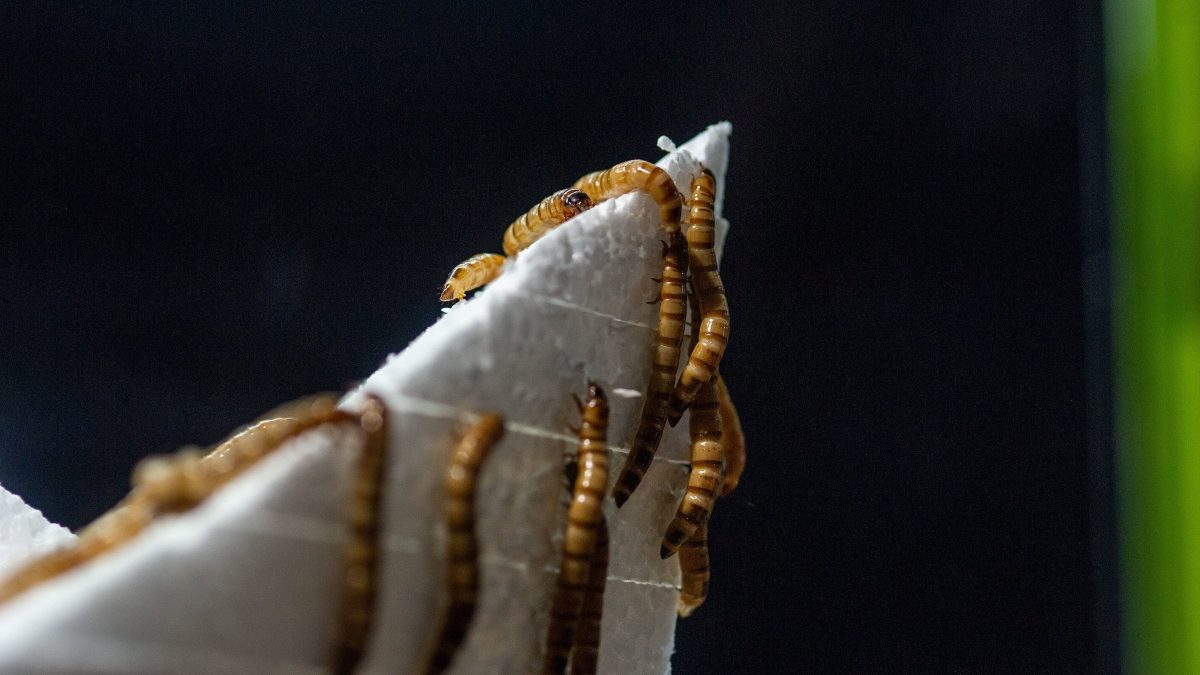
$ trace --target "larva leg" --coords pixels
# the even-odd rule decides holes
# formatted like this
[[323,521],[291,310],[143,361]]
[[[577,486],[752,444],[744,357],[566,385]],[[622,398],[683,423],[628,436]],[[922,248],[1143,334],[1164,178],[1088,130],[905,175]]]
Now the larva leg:
[[598,537],[598,530],[603,517],[602,504],[607,478],[606,436],[608,417],[608,406],[603,390],[593,383],[589,385],[588,397],[581,409],[582,420],[579,432],[578,471],[568,512],[561,564],[554,598],[552,603],[543,669],[544,673],[563,673],[566,669],[570,650],[574,640],[584,594],[588,584],[591,560]]
[[670,176],[662,169],[647,161],[635,159],[620,163],[607,170],[590,173],[576,181],[574,188],[583,191],[595,204],[637,190],[646,191],[658,204],[660,215],[660,227],[668,234],[679,231],[682,206],[682,198]]
[[718,374],[715,380],[715,385],[722,427],[722,445],[725,451],[726,465],[725,476],[720,496],[728,496],[737,486],[745,466],[746,456],[745,441],[739,418],[723,379]]
[[206,457],[191,448],[172,456],[147,458],[135,469],[132,492],[114,508],[80,532],[79,539],[69,547],[52,552],[21,567],[0,584],[0,603],[5,601],[36,585],[77,567],[117,547],[135,537],[160,514],[186,511],[193,507],[290,438],[321,425],[352,421],[354,417],[335,408],[336,400],[329,397],[314,397],[289,406],[285,411],[239,432],[217,446]]
[[679,616],[686,618],[703,603],[707,596],[710,578],[709,557],[707,543],[707,522],[697,528],[694,534],[680,549],[679,560],[682,576],[682,586],[678,610]]
[[599,525],[595,549],[592,556],[588,583],[583,599],[576,637],[571,655],[571,675],[596,675],[600,646],[604,598],[609,558],[609,538],[607,524],[602,517]]
[[464,639],[474,615],[479,589],[478,549],[475,528],[475,507],[477,480],[481,467],[491,449],[504,433],[503,418],[497,414],[487,414],[469,428],[457,444],[444,480],[443,514],[448,532],[446,587],[449,602],[439,630],[436,645],[425,672],[430,674],[441,673],[448,669]]
[[659,323],[651,375],[639,422],[631,449],[613,490],[613,496],[618,508],[624,504],[641,481],[658,448],[666,421],[667,404],[673,386],[678,365],[687,305],[686,281],[687,261],[686,245],[680,233],[675,233],[663,250],[663,268],[660,287]]
[[444,284],[440,297],[440,301],[460,300],[464,299],[467,292],[483,286],[495,280],[500,274],[506,259],[503,255],[488,253],[481,253],[471,257],[454,268]]
[[568,188],[557,192],[545,198],[526,213],[515,220],[506,230],[503,240],[503,247],[506,255],[512,256],[525,249],[550,230],[592,207],[594,202],[588,195],[578,189]]
[[722,446],[722,428],[718,402],[714,385],[710,383],[703,386],[691,412],[689,427],[691,438],[691,469],[685,494],[664,537],[660,553],[664,559],[675,553],[683,543],[694,535],[698,527],[704,524],[711,513],[717,494],[723,483],[724,457]]
[[703,169],[700,175],[693,181],[689,209],[687,236],[692,284],[700,304],[699,340],[691,351],[688,362],[672,394],[668,409],[668,420],[673,427],[699,392],[701,386],[710,381],[716,372],[725,351],[729,335],[729,312],[725,293],[718,269],[714,248],[714,219],[715,179],[707,169]]
[[348,512],[349,538],[344,552],[343,573],[338,625],[332,656],[332,669],[335,673],[348,674],[353,672],[364,653],[374,618],[380,523],[379,518],[388,451],[388,427],[386,406],[378,397],[369,396],[359,417],[363,440],[354,477]]

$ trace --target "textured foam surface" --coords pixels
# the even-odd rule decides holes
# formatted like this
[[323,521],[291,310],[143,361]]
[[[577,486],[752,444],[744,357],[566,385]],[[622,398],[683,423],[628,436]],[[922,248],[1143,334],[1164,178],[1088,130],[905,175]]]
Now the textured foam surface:
[[29,558],[75,540],[75,536],[65,528],[49,522],[39,511],[29,506],[20,498],[0,486],[0,576],[7,574]]

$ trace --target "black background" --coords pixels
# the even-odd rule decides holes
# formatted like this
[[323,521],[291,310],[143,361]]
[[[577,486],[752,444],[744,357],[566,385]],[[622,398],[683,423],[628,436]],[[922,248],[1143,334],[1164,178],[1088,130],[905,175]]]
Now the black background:
[[0,249],[0,482],[61,523],[80,527],[122,496],[135,458],[188,443],[209,443],[273,405],[312,391],[338,389],[368,374],[438,317],[436,293],[448,269],[468,254],[494,246],[511,217],[582,172],[634,157],[656,159],[659,133],[681,142],[721,118],[735,124],[725,212],[734,225],[723,270],[736,323],[726,374],[748,434],[750,459],[741,489],[721,505],[713,525],[714,584],[709,603],[678,629],[677,672],[1090,672],[1111,666],[1103,604],[1111,590],[1097,585],[1094,532],[1106,529],[1093,502],[1087,434],[1080,141],[1088,73],[1095,71],[1093,16],[1065,2],[822,3],[772,5],[468,9],[385,9],[308,3],[252,8],[202,3],[62,5],[0,10],[4,244]]

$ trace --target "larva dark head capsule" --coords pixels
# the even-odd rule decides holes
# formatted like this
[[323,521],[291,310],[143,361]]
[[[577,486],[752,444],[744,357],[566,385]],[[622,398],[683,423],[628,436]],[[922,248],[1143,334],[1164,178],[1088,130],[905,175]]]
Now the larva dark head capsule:
[[575,189],[569,189],[564,191],[562,198],[562,205],[568,217],[572,217],[590,209],[594,204],[589,196],[582,191]]
[[594,382],[589,382],[588,387],[588,399],[584,407],[598,407],[606,403],[606,396],[602,388]]

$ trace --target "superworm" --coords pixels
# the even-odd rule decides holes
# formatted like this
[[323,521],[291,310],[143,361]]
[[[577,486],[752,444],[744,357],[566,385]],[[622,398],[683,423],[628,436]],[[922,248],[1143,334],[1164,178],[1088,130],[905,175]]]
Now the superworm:
[[486,414],[467,430],[455,448],[444,481],[443,515],[448,531],[446,586],[449,603],[442,620],[435,647],[425,672],[430,674],[441,673],[448,669],[465,638],[475,612],[479,588],[478,547],[475,530],[475,505],[478,474],[491,449],[504,433],[503,418],[497,414]]
[[578,435],[578,470],[568,511],[561,563],[550,614],[543,671],[547,673],[564,673],[567,666],[569,653],[575,638],[583,598],[589,582],[591,559],[599,537],[598,533],[603,516],[602,507],[607,478],[606,434],[608,419],[608,405],[603,389],[591,382],[588,389],[588,398],[581,406],[581,423]]
[[639,484],[654,457],[660,442],[666,422],[667,404],[675,381],[687,309],[686,275],[688,258],[685,241],[680,233],[670,235],[670,243],[664,245],[659,301],[659,319],[652,370],[638,425],[629,454],[613,489],[613,496],[618,508],[624,504]]
[[647,161],[634,159],[616,165],[606,170],[589,173],[575,182],[574,188],[583,191],[593,202],[598,203],[639,189],[648,192],[658,205],[661,229],[668,234],[679,231],[682,206],[682,198],[670,176],[662,169]]
[[467,292],[478,288],[491,282],[500,275],[506,259],[503,255],[489,253],[481,253],[473,256],[458,265],[452,270],[443,287],[440,297],[440,301],[462,300]]
[[729,338],[729,310],[713,247],[715,234],[714,221],[715,179],[709,170],[703,169],[693,182],[689,207],[687,237],[692,285],[700,304],[699,341],[690,353],[689,359],[672,394],[668,409],[668,421],[674,426],[699,392],[701,386],[711,380],[718,368]]
[[[700,525],[688,540],[679,549],[679,560],[682,576],[682,586],[679,607],[679,615],[686,618],[705,601],[708,592],[710,579],[709,556],[707,543],[708,525],[707,521]],[[724,383],[724,379],[718,374],[713,382],[718,402],[721,426],[721,442],[726,456],[726,469],[721,495],[728,495],[736,487],[745,462],[745,448],[743,435],[738,416]]]
[[726,461],[725,476],[721,492],[721,496],[728,496],[737,486],[744,469],[746,459],[745,440],[737,411],[728,392],[723,378],[718,374],[715,379],[716,389],[722,428],[722,444],[725,454]]
[[160,514],[188,511],[287,440],[324,424],[352,422],[357,417],[336,408],[336,398],[321,396],[297,402],[227,439],[206,455],[192,447],[170,456],[146,458],[134,471],[132,491],[120,503],[81,531],[77,540],[71,545],[51,552],[20,567],[0,583],[0,604],[40,583],[58,576],[114,549],[135,537]]
[[506,255],[512,256],[523,250],[540,238],[548,231],[592,207],[594,202],[586,192],[575,188],[560,190],[545,198],[526,213],[519,217],[506,229],[503,240],[503,249]]
[[[516,220],[506,229],[503,240],[504,253],[510,257],[525,249],[547,232],[593,206],[592,200],[582,191],[572,188],[557,191],[544,199]],[[501,272],[507,256],[493,253],[480,253],[455,266],[444,285],[440,297],[440,301],[462,300],[466,293],[494,281]]]
[[571,675],[595,675],[597,671],[600,647],[604,597],[609,559],[609,538],[607,524],[602,518],[599,525],[596,545],[592,556],[588,582],[583,599],[576,636],[571,654]]
[[664,559],[675,553],[683,543],[693,536],[698,527],[706,523],[712,510],[718,491],[723,486],[724,456],[722,445],[722,424],[714,383],[708,383],[703,386],[691,410],[689,429],[691,440],[691,467],[686,491],[662,541],[660,552]]
[[380,511],[388,451],[388,423],[387,408],[377,396],[368,396],[358,420],[363,433],[363,440],[354,477],[348,512],[349,539],[344,551],[338,627],[331,658],[333,672],[341,674],[353,673],[365,650],[374,621],[379,551]]
[[682,577],[682,585],[678,608],[679,617],[687,617],[705,601],[708,592],[710,577],[709,556],[707,544],[707,523],[699,526],[691,538],[680,548],[679,559]]

